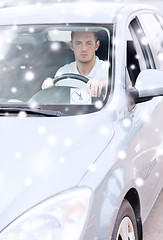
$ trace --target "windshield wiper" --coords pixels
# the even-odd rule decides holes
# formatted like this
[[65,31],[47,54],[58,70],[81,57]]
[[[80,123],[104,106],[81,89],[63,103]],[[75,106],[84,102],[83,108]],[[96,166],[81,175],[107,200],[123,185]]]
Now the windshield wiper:
[[37,116],[55,117],[67,116],[67,115],[59,111],[48,110],[44,109],[37,108],[33,109],[32,108],[16,107],[0,107],[0,115],[2,114],[6,116],[7,116],[11,114],[19,114],[20,112],[24,112],[28,115],[29,114]]

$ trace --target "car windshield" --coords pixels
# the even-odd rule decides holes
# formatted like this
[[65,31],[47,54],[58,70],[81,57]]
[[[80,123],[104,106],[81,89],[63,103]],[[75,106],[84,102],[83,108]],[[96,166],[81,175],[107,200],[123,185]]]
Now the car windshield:
[[[59,25],[24,25],[0,26],[0,107],[18,107],[25,106],[31,108],[39,108],[50,110],[57,110],[72,115],[97,111],[103,107],[109,96],[111,85],[111,76],[110,72],[111,58],[111,47],[110,43],[111,35],[111,26],[104,27],[100,26],[84,26],[67,24],[63,26]],[[87,78],[82,77],[76,63],[79,59],[77,61],[77,54],[75,51],[72,39],[72,34],[77,32],[80,37],[82,33],[92,33],[95,38],[95,44],[99,40],[99,45],[95,50],[95,57],[97,66],[92,68],[90,72],[83,75]],[[96,78],[99,80],[106,77],[106,81],[99,96],[92,96],[91,90],[87,86],[87,82]],[[90,45],[90,41],[76,40],[75,45],[85,44]],[[45,85],[43,89],[43,81],[48,78],[50,84],[56,83],[56,85]],[[89,54],[84,48],[81,57],[86,59]],[[66,65],[63,70],[59,69]],[[85,67],[89,60],[85,62]]]

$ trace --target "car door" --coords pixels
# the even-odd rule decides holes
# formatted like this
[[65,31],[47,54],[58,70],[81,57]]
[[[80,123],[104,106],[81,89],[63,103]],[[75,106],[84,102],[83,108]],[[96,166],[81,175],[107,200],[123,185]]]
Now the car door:
[[[134,164],[136,169],[139,169],[136,182],[140,192],[143,197],[142,202],[142,211],[144,211],[143,216],[149,211],[156,195],[157,195],[160,189],[161,175],[161,163],[163,144],[162,138],[163,132],[163,122],[161,118],[161,114],[163,109],[163,104],[162,97],[158,97],[145,102],[136,104],[136,105],[133,111],[133,116],[139,115],[141,123],[140,130],[140,142],[137,148],[139,157],[141,154],[141,163],[135,159]],[[158,43],[159,40],[162,41],[163,37],[162,29],[159,33],[160,28],[158,26],[159,23],[154,21],[155,16],[152,14],[142,14],[138,17],[140,18],[136,18],[130,23],[129,27],[137,52],[137,61],[139,64],[139,68],[129,69],[133,71],[137,70],[134,80],[131,81],[133,86],[135,85],[138,74],[146,68],[149,69],[154,69],[156,68],[161,69],[163,64],[160,63],[159,57],[161,56],[163,47],[162,42]],[[155,40],[157,40],[157,45],[154,41],[150,36],[149,29],[153,29],[150,31],[156,31],[156,35]],[[157,46],[158,52],[153,49]],[[152,23],[150,20],[152,17]],[[145,17],[145,15],[149,15]],[[153,25],[151,28],[151,24]]]

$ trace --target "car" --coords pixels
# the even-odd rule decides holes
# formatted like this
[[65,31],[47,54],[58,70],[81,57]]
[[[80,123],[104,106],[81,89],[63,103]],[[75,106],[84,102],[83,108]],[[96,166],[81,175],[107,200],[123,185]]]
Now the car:
[[[163,102],[163,18],[160,12],[152,6],[137,4],[114,3],[103,1],[98,2],[72,1],[64,3],[59,1],[53,4],[4,8],[0,10],[0,137],[1,153],[0,186],[0,240],[68,240],[100,240],[104,239],[119,240],[143,240],[143,225],[163,186],[163,120],[162,116]],[[102,61],[107,76],[107,86],[100,96],[92,96],[85,88],[88,78],[70,72],[59,76],[54,77],[59,68],[74,61],[74,55],[70,47],[71,37],[71,32],[95,32],[98,36],[100,44],[96,54]],[[67,81],[67,86],[53,86],[42,90],[41,86],[44,80],[49,77],[54,79],[53,83]],[[72,84],[83,81],[84,87],[80,88]]]

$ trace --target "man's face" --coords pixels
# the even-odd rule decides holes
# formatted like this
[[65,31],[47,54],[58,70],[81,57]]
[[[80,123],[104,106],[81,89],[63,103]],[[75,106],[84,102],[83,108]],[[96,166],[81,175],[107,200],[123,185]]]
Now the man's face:
[[95,52],[98,48],[100,44],[99,41],[96,42],[94,34],[91,32],[75,32],[74,35],[72,42],[70,42],[71,49],[75,52],[74,53],[76,61],[83,63],[87,63],[91,61],[91,60],[95,58]]

